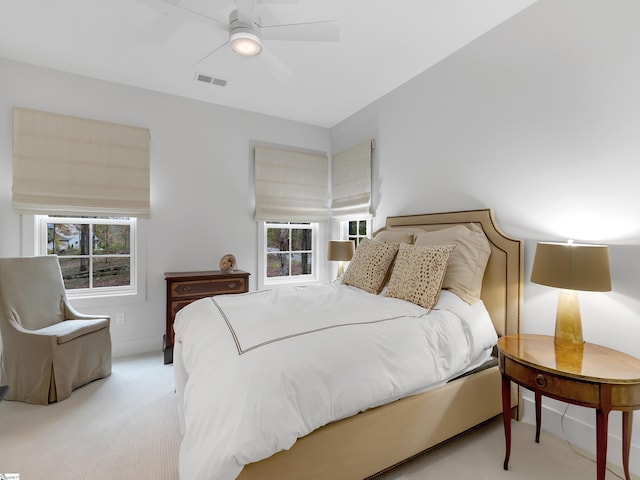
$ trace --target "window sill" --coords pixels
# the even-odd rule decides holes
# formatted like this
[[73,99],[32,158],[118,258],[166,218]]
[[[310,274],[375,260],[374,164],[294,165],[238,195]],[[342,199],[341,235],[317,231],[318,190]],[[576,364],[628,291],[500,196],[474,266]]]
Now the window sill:
[[140,292],[123,293],[119,294],[98,295],[94,294],[86,295],[74,295],[67,292],[67,298],[74,308],[94,307],[104,307],[127,304],[143,303],[145,300],[145,295]]
[[292,281],[292,280],[263,283],[264,289],[270,289],[286,287],[293,286],[300,286],[317,285],[323,283],[317,279],[309,279],[307,280],[302,280]]

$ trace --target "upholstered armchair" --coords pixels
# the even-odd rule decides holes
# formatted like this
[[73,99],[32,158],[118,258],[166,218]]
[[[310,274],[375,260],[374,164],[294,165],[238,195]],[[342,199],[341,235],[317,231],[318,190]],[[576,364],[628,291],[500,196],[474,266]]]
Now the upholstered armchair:
[[111,341],[108,316],[85,315],[77,312],[68,302],[57,256],[40,256],[42,257],[0,258],[0,335],[2,342],[0,365],[0,384],[10,385],[6,399],[36,404],[46,404],[67,399],[72,390],[92,381],[107,376],[111,373]]

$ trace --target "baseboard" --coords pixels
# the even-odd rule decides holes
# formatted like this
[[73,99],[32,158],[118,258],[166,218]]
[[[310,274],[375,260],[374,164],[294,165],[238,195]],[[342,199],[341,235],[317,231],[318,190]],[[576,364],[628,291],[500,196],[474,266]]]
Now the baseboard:
[[[593,423],[589,423],[571,414],[574,410],[583,408],[581,407],[570,406],[562,419],[567,403],[548,401],[543,396],[542,409],[542,431],[540,441],[544,442],[544,431],[548,432],[568,441],[579,451],[595,461],[596,432],[595,427],[595,410],[589,409],[593,414]],[[618,474],[622,474],[622,467],[621,412],[611,412],[609,419],[609,429],[607,455],[607,462],[609,467]],[[525,391],[523,396],[524,410],[522,421],[535,425],[535,404],[532,392]],[[632,439],[629,464],[630,473],[634,475],[640,475],[640,446]]]

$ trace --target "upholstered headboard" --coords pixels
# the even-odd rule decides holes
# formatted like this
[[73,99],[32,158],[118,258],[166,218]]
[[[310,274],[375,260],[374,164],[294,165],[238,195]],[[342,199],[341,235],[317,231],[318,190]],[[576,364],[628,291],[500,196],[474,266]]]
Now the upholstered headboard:
[[522,241],[511,238],[504,234],[496,224],[493,211],[489,209],[388,217],[385,226],[382,230],[405,229],[419,229],[427,231],[439,230],[459,224],[475,223],[481,227],[490,243],[491,251],[483,280],[481,297],[491,316],[498,335],[513,334],[520,332],[523,292],[523,272],[524,268],[523,255],[524,250]]

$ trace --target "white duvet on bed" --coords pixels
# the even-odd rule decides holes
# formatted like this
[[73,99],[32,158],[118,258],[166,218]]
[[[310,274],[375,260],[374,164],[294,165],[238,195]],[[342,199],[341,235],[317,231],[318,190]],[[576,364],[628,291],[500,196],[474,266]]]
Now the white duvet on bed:
[[326,284],[312,287],[297,287],[207,298],[194,302],[179,312],[175,322],[175,337],[181,357],[176,360],[186,372],[183,406],[185,429],[180,452],[180,475],[182,480],[234,479],[246,464],[260,460],[293,445],[296,440],[325,424],[440,384],[484,361],[497,339],[490,317],[481,302],[469,305],[450,292],[443,291],[435,309],[430,311],[406,301],[373,295],[353,287],[336,284]]

